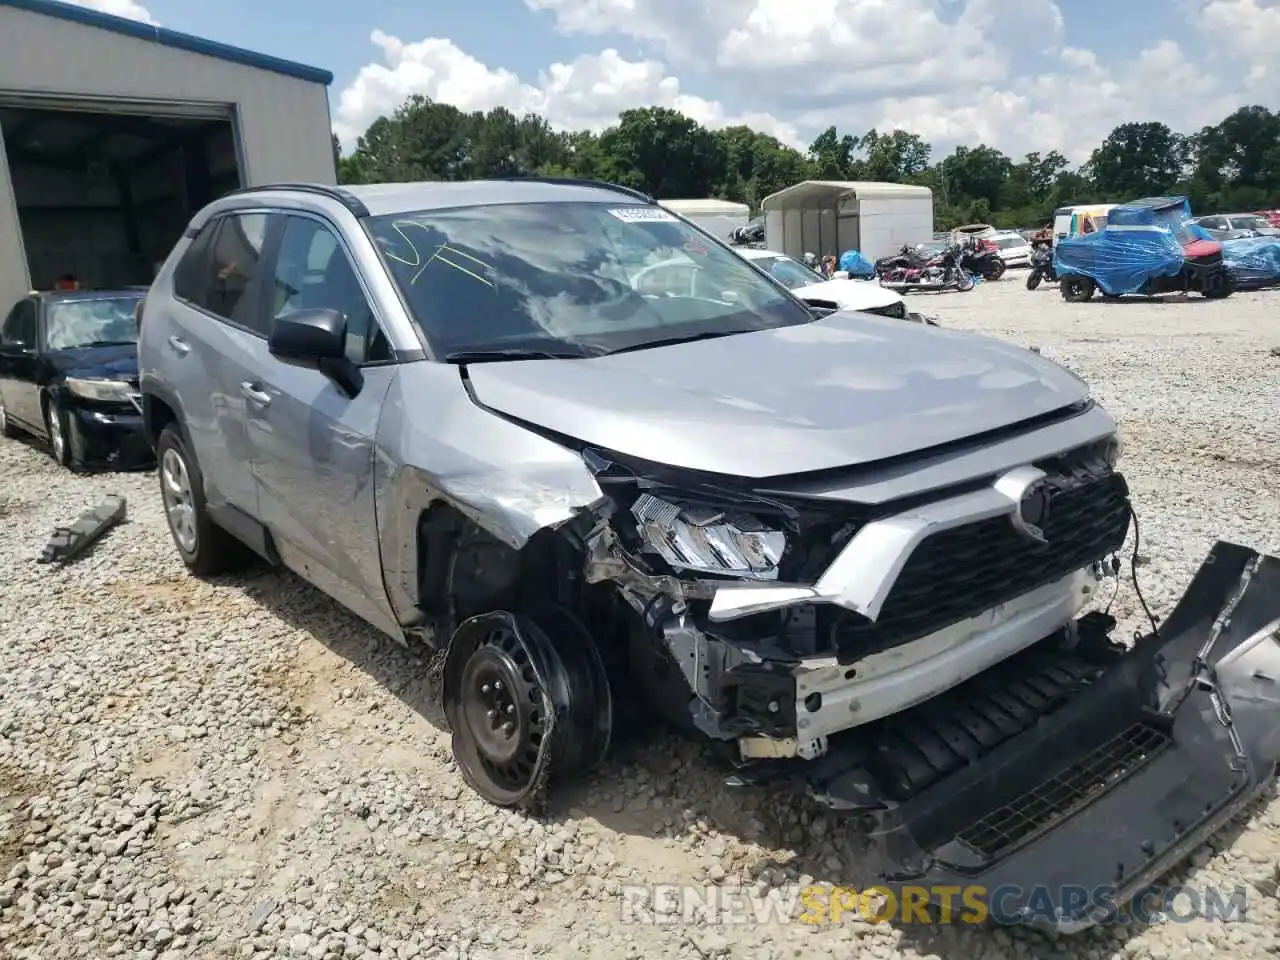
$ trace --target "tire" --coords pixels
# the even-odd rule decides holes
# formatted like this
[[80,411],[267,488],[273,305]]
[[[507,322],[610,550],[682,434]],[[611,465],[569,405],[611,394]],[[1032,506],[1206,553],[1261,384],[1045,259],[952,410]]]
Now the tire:
[[46,397],[43,404],[45,431],[50,453],[56,463],[65,468],[72,468],[72,457],[68,432],[68,420],[65,412],[54,398]]
[[1037,269],[1033,268],[1026,281],[1026,289],[1033,292],[1040,285],[1042,277],[1041,272]]
[[1096,291],[1096,285],[1092,279],[1085,277],[1073,276],[1064,278],[1060,282],[1060,288],[1064,301],[1072,303],[1082,303],[1091,299]]
[[961,270],[960,276],[955,282],[955,290],[962,292],[967,292],[973,290],[976,285],[973,276],[966,271]]
[[14,438],[18,436],[19,432],[15,426],[8,419],[6,410],[2,399],[0,399],[0,437],[9,438]]
[[1205,286],[1200,292],[1207,299],[1222,299],[1230,296],[1234,288],[1230,278],[1223,273],[1218,273],[1211,276]]
[[1006,271],[1007,267],[1003,260],[996,259],[992,263],[984,275],[985,279],[992,281],[998,280],[1002,278]]
[[205,577],[231,571],[246,564],[248,549],[211,520],[204,495],[202,475],[195,457],[189,451],[177,426],[171,423],[163,429],[157,443],[156,453],[161,500],[174,544],[185,565],[196,576]]

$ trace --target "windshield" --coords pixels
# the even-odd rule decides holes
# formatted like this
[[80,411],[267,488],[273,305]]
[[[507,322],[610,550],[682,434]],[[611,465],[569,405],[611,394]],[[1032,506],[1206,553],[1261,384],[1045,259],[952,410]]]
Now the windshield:
[[1027,245],[1027,241],[1020,236],[1002,236],[997,239],[997,243],[1000,249],[1009,249]]
[[141,296],[94,299],[80,299],[49,303],[47,310],[46,342],[50,350],[71,349],[98,346],[135,344],[138,339],[138,328],[134,313]]
[[824,281],[826,278],[795,260],[784,256],[753,258],[755,264],[765,269],[776,279],[790,289],[794,289]]
[[738,254],[713,242],[666,211],[652,206],[590,203],[541,203],[482,206],[383,216],[368,220],[369,230],[417,323],[439,355],[494,351],[541,351],[584,356],[640,347],[652,342],[732,334],[811,322],[812,313],[750,267]]
[[1196,239],[1189,230],[1189,223],[1185,218],[1185,208],[1181,205],[1177,205],[1154,210],[1154,217],[1157,224],[1172,232],[1180,244],[1185,245]]
[[1264,230],[1269,229],[1270,225],[1260,217],[1252,216],[1248,216],[1240,217],[1230,217],[1229,225],[1231,229],[1246,230]]

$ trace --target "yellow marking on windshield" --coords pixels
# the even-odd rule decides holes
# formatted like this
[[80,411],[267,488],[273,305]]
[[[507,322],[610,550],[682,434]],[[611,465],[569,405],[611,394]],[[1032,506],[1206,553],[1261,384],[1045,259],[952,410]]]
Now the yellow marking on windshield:
[[414,260],[410,261],[385,250],[384,255],[416,270],[410,280],[410,285],[414,285],[432,262],[439,262],[450,266],[457,270],[496,290],[495,283],[443,255],[445,253],[468,260],[485,270],[493,270],[485,262],[446,243],[440,245],[430,257],[424,261],[421,252],[405,233],[403,228],[412,227],[425,230],[426,226],[415,221],[393,221],[391,226],[414,253]]

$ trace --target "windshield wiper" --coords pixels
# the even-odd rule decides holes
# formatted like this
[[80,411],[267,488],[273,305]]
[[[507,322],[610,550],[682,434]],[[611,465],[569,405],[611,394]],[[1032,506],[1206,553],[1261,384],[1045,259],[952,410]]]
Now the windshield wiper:
[[444,358],[445,362],[461,364],[539,359],[585,359],[591,355],[581,352],[521,349],[504,349],[461,351],[446,354]]
[[647,341],[623,347],[610,351],[605,355],[611,355],[648,349],[719,338],[758,331],[751,329],[739,329],[727,331],[705,333],[681,337],[674,337]]

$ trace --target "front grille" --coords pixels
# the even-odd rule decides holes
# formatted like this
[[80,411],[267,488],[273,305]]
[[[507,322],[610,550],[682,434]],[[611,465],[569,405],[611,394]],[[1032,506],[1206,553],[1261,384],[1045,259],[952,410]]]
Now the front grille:
[[1066,770],[1032,789],[1011,803],[990,813],[958,834],[956,839],[985,858],[992,858],[1015,845],[1046,832],[1154,760],[1171,742],[1167,733],[1149,723],[1141,722],[1132,726]]
[[910,556],[874,623],[853,613],[838,612],[833,638],[842,661],[905,643],[984,612],[1079,570],[1121,548],[1127,535],[1130,517],[1127,487],[1121,474],[1109,473],[1102,476],[1059,478],[1061,486],[1051,494],[1049,516],[1042,526],[1048,543],[1035,542],[1018,533],[1006,515],[939,532],[925,539]]

